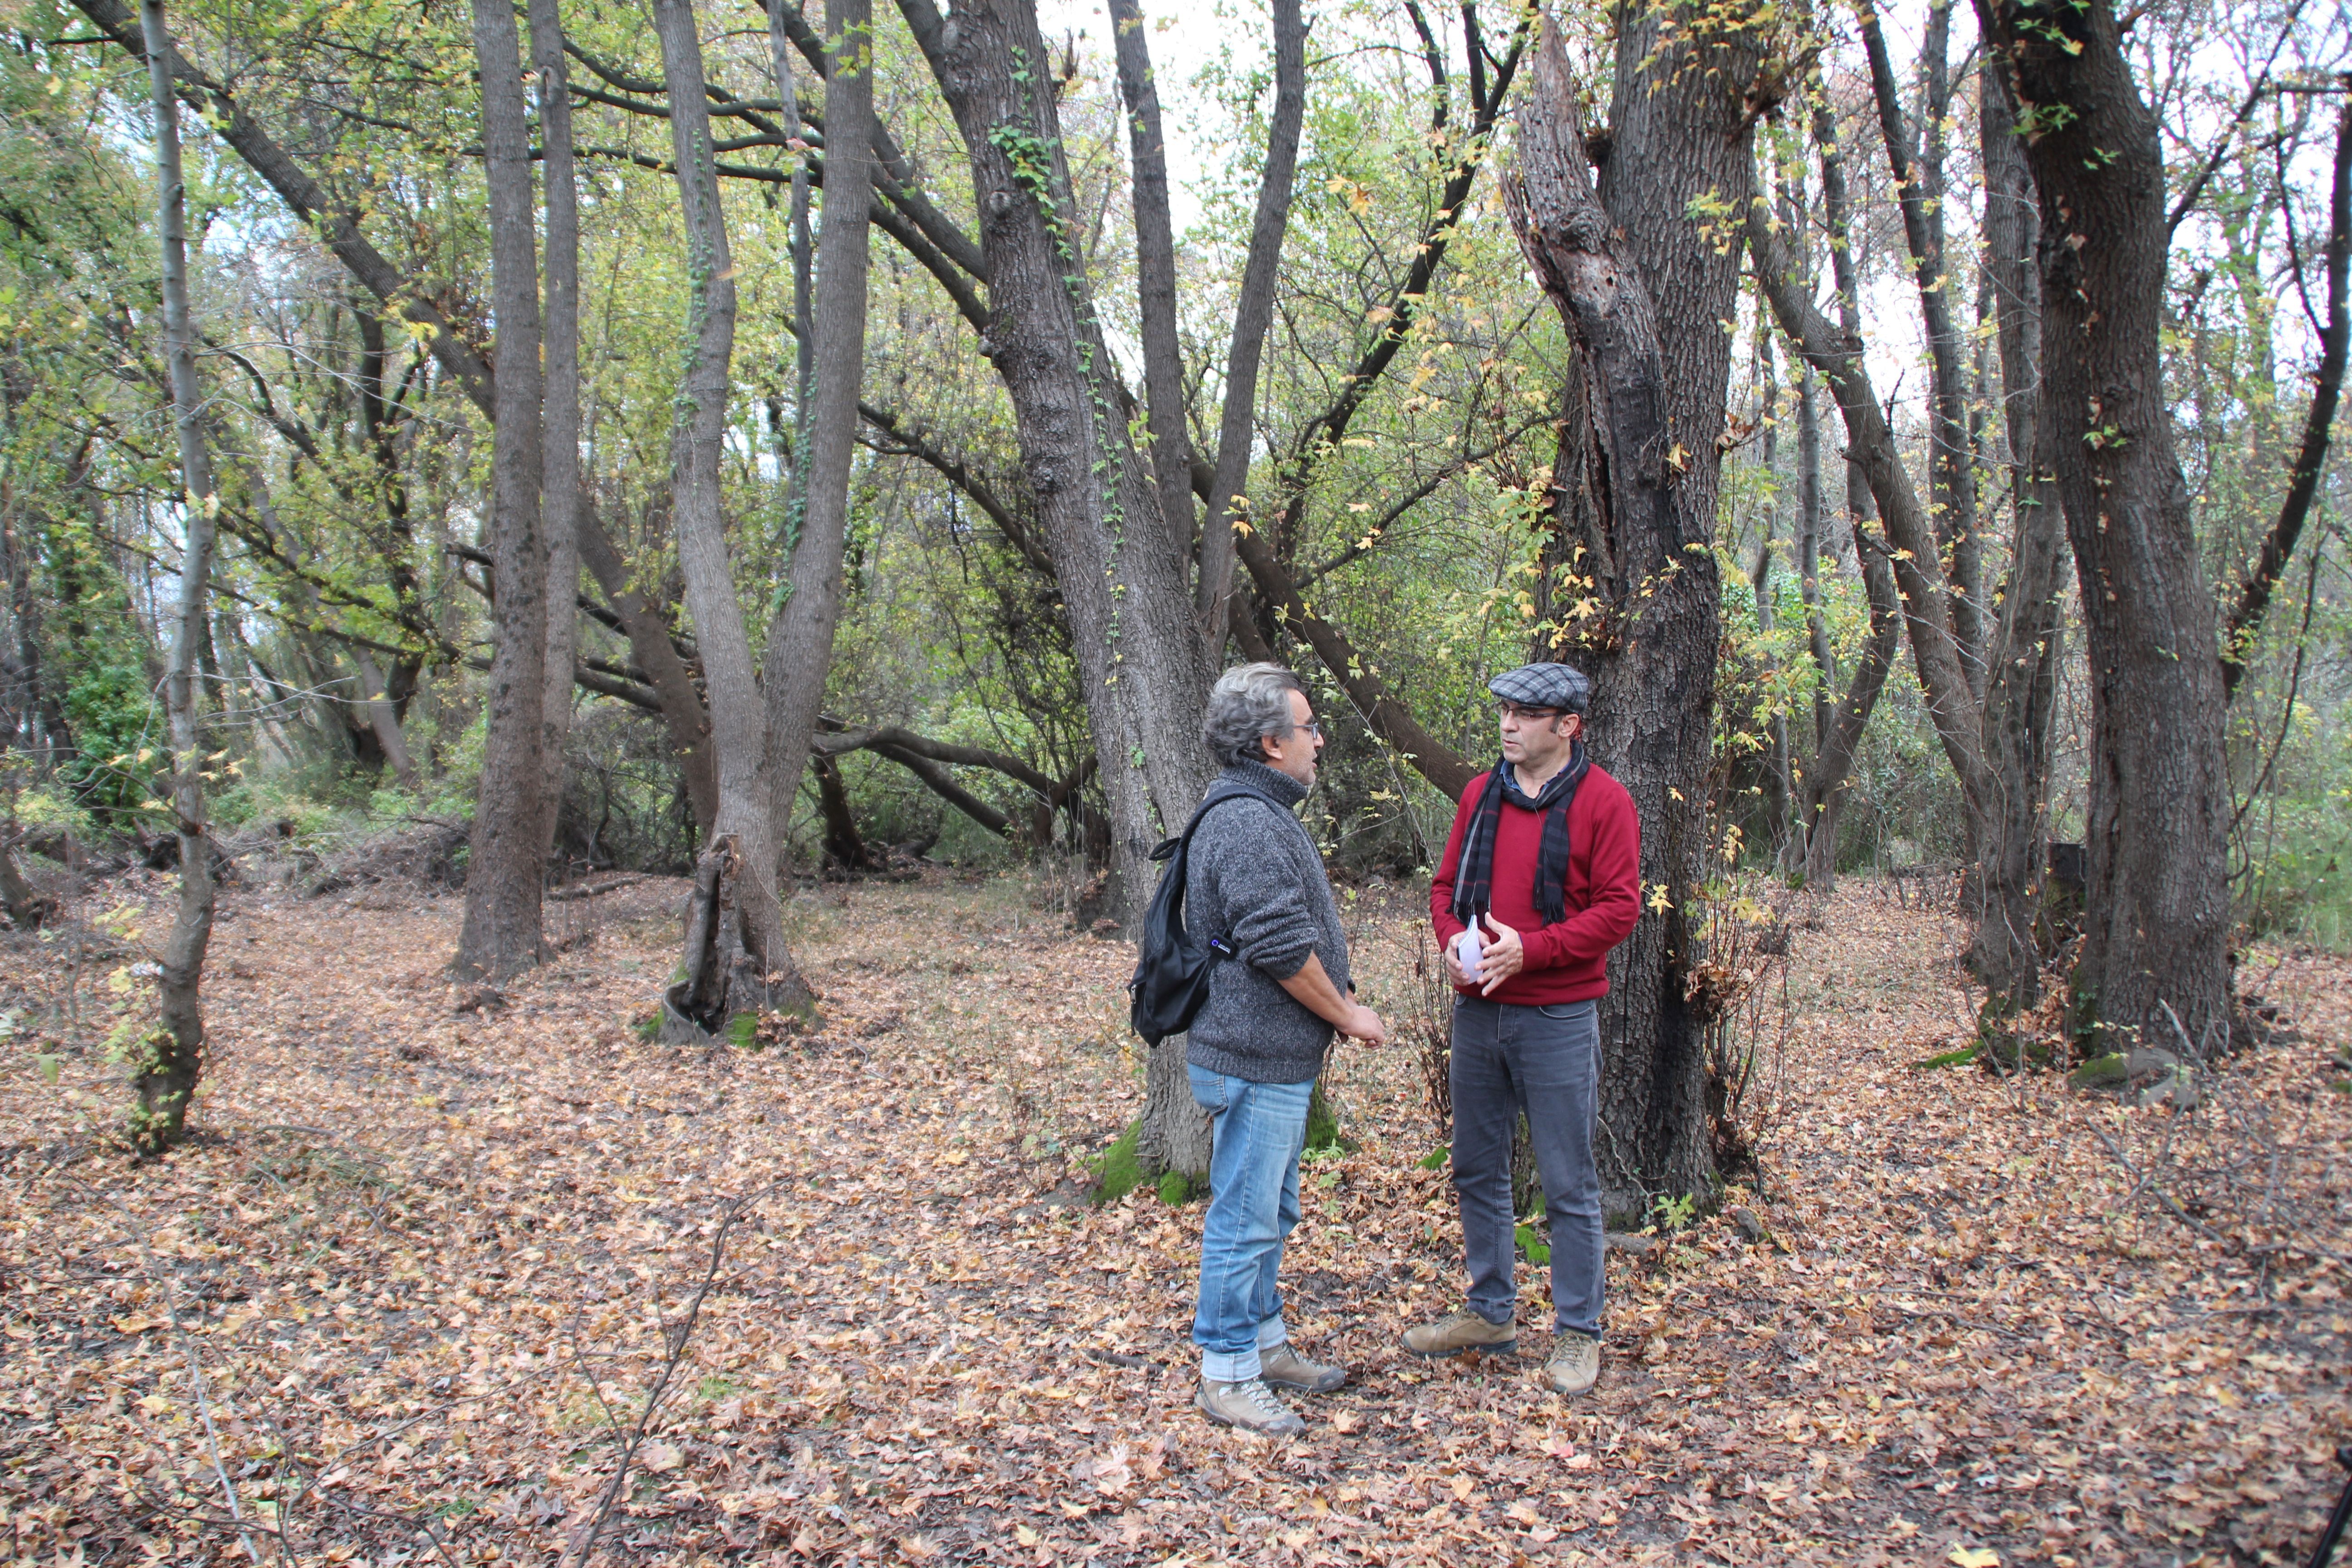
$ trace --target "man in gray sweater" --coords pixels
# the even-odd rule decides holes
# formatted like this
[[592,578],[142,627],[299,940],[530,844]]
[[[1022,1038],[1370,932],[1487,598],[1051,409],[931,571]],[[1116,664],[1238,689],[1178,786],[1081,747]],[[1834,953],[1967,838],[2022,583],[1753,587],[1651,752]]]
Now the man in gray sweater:
[[1210,786],[1190,849],[1183,900],[1189,930],[1223,940],[1233,957],[1213,966],[1207,996],[1190,1029],[1186,1059],[1193,1096],[1213,1119],[1212,1196],[1203,1226],[1199,1298],[1192,1339],[1203,1354],[1198,1406],[1212,1421],[1275,1436],[1305,1429],[1268,1385],[1324,1394],[1345,1383],[1344,1368],[1310,1362],[1289,1345],[1276,1279],[1284,1242],[1299,1219],[1299,1169],[1310,1094],[1335,1032],[1378,1045],[1387,1040],[1380,1016],[1353,1002],[1344,928],[1318,847],[1293,812],[1312,788],[1323,737],[1301,683],[1291,671],[1265,662],[1229,669],[1212,689],[1203,739],[1224,769]]

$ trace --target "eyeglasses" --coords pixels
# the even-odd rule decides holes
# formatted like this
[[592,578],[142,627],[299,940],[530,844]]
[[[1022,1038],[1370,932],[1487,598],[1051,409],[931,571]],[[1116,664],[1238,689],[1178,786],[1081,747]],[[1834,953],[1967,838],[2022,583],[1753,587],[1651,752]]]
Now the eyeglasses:
[[1294,731],[1304,731],[1315,738],[1321,740],[1324,736],[1324,730],[1318,720],[1309,720],[1295,723],[1292,727]]
[[1507,701],[1498,704],[1498,718],[1516,718],[1523,721],[1548,721],[1563,716],[1563,710],[1529,708]]

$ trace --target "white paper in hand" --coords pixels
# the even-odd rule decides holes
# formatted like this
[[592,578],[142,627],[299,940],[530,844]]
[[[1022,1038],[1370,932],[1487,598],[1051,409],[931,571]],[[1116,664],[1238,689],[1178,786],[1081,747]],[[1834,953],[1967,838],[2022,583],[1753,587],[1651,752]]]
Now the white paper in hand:
[[1470,928],[1461,932],[1455,942],[1454,956],[1461,968],[1475,981],[1480,978],[1480,966],[1482,962],[1483,945],[1475,928]]

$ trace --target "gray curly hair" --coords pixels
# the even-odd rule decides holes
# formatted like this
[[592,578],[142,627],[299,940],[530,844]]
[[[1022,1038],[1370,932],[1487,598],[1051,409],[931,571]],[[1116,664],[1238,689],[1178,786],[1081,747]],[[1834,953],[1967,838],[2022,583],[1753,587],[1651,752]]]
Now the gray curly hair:
[[1264,762],[1261,738],[1288,734],[1295,726],[1287,694],[1305,689],[1298,677],[1290,669],[1270,662],[1254,662],[1231,668],[1218,679],[1210,694],[1202,728],[1203,742],[1221,764],[1231,766],[1245,761]]

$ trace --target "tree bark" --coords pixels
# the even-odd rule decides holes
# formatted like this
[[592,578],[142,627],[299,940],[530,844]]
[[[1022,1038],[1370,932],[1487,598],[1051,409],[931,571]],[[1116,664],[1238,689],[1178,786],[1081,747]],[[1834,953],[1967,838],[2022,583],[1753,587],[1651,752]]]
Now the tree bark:
[[[1144,358],[1145,398],[1154,477],[1171,538],[1189,542],[1196,532],[1190,478],[1192,460],[1178,322],[1174,239],[1160,110],[1139,0],[1109,0],[1117,72],[1129,119],[1141,346]],[[1222,646],[1208,649],[1211,667],[1219,662]]]
[[631,585],[627,565],[596,517],[585,492],[581,498],[578,533],[582,558],[623,624],[635,667],[645,672],[654,689],[668,739],[681,771],[699,837],[709,839],[717,816],[717,772],[708,712],[689,669],[673,644],[662,609],[647,595]]
[[402,787],[414,792],[419,782],[383,673],[371,654],[362,651],[354,653],[354,662],[362,685],[363,703],[371,728],[386,762]]
[[496,341],[490,548],[496,563],[495,644],[488,690],[484,758],[470,841],[463,922],[455,968],[462,977],[504,979],[538,962],[542,951],[541,891],[550,833],[544,762],[545,664],[548,607],[540,490],[541,455],[539,285],[530,153],[516,18],[509,0],[473,0],[474,41],[481,84],[482,128],[490,224]]
[[551,850],[563,794],[577,639],[575,600],[581,568],[579,517],[582,506],[578,256],[579,228],[567,56],[559,0],[528,0],[544,156],[545,297],[542,503],[547,544],[542,756],[545,846]]
[[765,678],[771,773],[776,795],[775,822],[785,824],[823,700],[842,603],[849,487],[864,365],[873,109],[873,49],[869,0],[828,0],[825,92],[827,182],[821,219],[814,303],[815,344],[802,470],[802,525],[790,560],[785,593],[768,634]]
[[2093,754],[2088,795],[2086,918],[2074,984],[2077,1019],[2103,1044],[2178,1045],[2173,1017],[2198,1050],[2219,1047],[2231,1033],[2222,683],[2211,595],[2197,551],[2189,499],[2175,452],[2161,358],[2168,228],[2158,126],[2134,82],[2110,0],[2055,8],[2022,0],[1976,0],[1987,39],[2008,70],[2039,195],[2043,440],[2076,558],[2092,687]]
[[[1850,795],[1851,773],[1859,746],[1901,642],[1905,618],[1888,553],[1868,531],[1877,511],[1866,472],[1850,449],[1843,465],[1848,528],[1870,612],[1870,633],[1861,658],[1832,715],[1805,788],[1801,813],[1808,821],[1805,873],[1808,885],[1827,891],[1834,887],[1840,817]],[[1843,337],[1860,342],[1859,287],[1850,238],[1849,203],[1833,115],[1825,105],[1815,112],[1811,128],[1820,155],[1822,216]],[[1811,295],[1812,268],[1809,257],[1800,277],[1808,299]],[[1793,336],[1791,340],[1809,378],[1815,369]],[[1820,639],[1816,641],[1816,658],[1824,657]]]
[[[1888,553],[1918,676],[1933,722],[1971,814],[1979,814],[1990,792],[1980,748],[1979,712],[1946,605],[1947,584],[1937,563],[1939,548],[1872,384],[1858,336],[1832,327],[1797,284],[1780,237],[1762,213],[1751,209],[1747,216],[1748,239],[1759,279],[1785,335],[1830,385],[1848,431],[1848,460],[1859,468],[1893,549]],[[1871,550],[1857,534],[1858,555],[1868,561]]]
[[1011,396],[1020,447],[1063,599],[1112,832],[1112,906],[1127,924],[1139,918],[1155,879],[1149,850],[1197,805],[1213,771],[1196,733],[1208,679],[1182,563],[1150,477],[1131,442],[1069,216],[1076,211],[1033,0],[975,0],[944,19],[927,0],[899,1],[958,123],[971,163],[988,273],[990,324],[984,342]]
[[1610,959],[1611,992],[1601,1004],[1601,1173],[1604,1207],[1615,1223],[1636,1220],[1658,1195],[1710,1195],[1717,1187],[1706,1126],[1706,997],[1694,989],[1697,909],[1707,851],[1700,803],[1707,770],[1721,605],[1713,542],[1730,342],[1720,324],[1735,312],[1739,258],[1712,243],[1690,211],[1702,196],[1740,212],[1750,205],[1752,121],[1741,103],[1759,64],[1751,37],[1718,31],[1701,9],[1619,10],[1612,138],[1596,193],[1565,51],[1554,23],[1542,21],[1528,97],[1520,112],[1519,166],[1505,185],[1506,203],[1535,272],[1567,322],[1589,380],[1590,482],[1608,553],[1592,573],[1609,616],[1583,642],[1594,685],[1587,731],[1595,760],[1628,788],[1641,818],[1644,918]]
[[690,292],[687,359],[675,397],[671,437],[673,525],[706,684],[716,758],[718,806],[712,837],[698,870],[698,900],[688,924],[684,978],[666,994],[668,1028],[715,1035],[736,1016],[781,1004],[805,1007],[809,995],[785,948],[778,894],[772,785],[766,714],[732,574],[721,511],[720,465],[726,429],[736,300],[724,216],[718,192],[698,31],[691,0],[655,0],[653,13],[670,102],[673,153],[688,242]]
[[143,0],[141,19],[150,63],[157,166],[163,340],[181,468],[185,541],[180,569],[179,602],[165,681],[173,776],[172,799],[179,842],[180,889],[175,915],[159,969],[160,1026],[144,1036],[135,1068],[134,1142],[147,1152],[158,1152],[178,1140],[201,1072],[205,1033],[200,988],[215,908],[212,850],[200,778],[204,766],[196,723],[200,694],[194,679],[197,648],[206,626],[206,601],[218,501],[205,438],[187,284],[184,185],[169,35],[163,0]]
[[1270,325],[1304,111],[1307,29],[1297,0],[1273,0],[1276,96],[1266,157],[1228,353],[1214,474],[1199,553],[1196,606],[1206,660],[1213,669],[1223,663],[1233,579],[1235,526],[1246,510],[1245,488],[1253,449],[1255,396],[1264,342]]
[[1979,129],[1987,198],[1983,234],[2000,353],[2005,435],[2013,463],[2010,486],[2013,536],[2011,567],[1988,657],[1982,748],[1994,790],[1978,829],[1970,968],[1988,989],[1984,1023],[1991,1026],[2034,1005],[2040,997],[2042,887],[2046,866],[2050,742],[2063,629],[2060,576],[2065,551],[2061,507],[2051,481],[2049,454],[2057,437],[2045,424],[2039,355],[2042,300],[2032,260],[2037,240],[2032,178],[2025,164],[2005,81],[1998,69],[1981,72]]
[[1943,122],[1948,100],[1950,0],[1930,0],[1922,54],[1926,97],[1921,118],[1928,137],[1924,159],[1906,121],[1890,58],[1875,11],[1866,0],[1858,12],[1882,132],[1895,182],[1930,355],[1934,405],[1931,425],[1930,507],[1939,569],[1950,578],[1947,598],[1954,642],[1972,693],[1980,697],[1984,687],[1984,649],[1989,624],[1984,606],[1982,554],[1963,361],[1964,335],[1956,325],[1950,302],[1951,267],[1945,258]]

